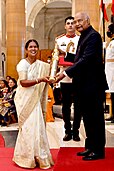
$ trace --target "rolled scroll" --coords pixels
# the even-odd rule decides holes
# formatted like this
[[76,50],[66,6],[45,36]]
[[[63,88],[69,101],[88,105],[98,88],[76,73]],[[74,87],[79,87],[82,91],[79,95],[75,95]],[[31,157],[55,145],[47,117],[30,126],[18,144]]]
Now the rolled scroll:
[[50,74],[50,79],[48,80],[52,81],[55,81],[55,76],[57,72],[57,68],[59,59],[59,52],[57,42],[55,42],[55,46],[54,50],[52,54],[52,62]]

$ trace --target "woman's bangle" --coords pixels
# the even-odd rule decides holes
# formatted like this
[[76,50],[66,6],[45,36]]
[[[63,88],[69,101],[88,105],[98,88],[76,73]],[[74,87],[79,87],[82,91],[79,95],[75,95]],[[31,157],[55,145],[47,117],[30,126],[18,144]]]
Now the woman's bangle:
[[36,84],[40,83],[39,82],[37,78],[35,81],[36,81]]
[[39,78],[38,81],[38,83],[42,82],[42,78]]
[[36,79],[36,84],[40,83],[41,81],[42,83],[42,79],[40,78],[38,79]]

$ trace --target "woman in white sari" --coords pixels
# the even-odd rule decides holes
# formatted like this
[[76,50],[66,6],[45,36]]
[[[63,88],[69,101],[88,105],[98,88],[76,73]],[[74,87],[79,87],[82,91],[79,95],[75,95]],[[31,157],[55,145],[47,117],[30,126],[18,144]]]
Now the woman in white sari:
[[48,169],[49,168],[54,164],[52,158],[50,151],[47,137],[46,133],[44,117],[46,112],[47,99],[48,91],[48,84],[47,84],[49,77],[48,77],[50,69],[50,65],[46,63],[36,59],[39,47],[38,43],[36,40],[32,39],[26,43],[25,48],[27,56],[26,58],[21,60],[18,64],[17,66],[17,70],[19,77],[18,82],[18,86],[16,92],[15,98],[15,102],[18,118],[19,127],[19,131],[18,135],[14,152],[13,161],[18,165],[25,168],[34,168],[38,164],[40,168],[44,169]]

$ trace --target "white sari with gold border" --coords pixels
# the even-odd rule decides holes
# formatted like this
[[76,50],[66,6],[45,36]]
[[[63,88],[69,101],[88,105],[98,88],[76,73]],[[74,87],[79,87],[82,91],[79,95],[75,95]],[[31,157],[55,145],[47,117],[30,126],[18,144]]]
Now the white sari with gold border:
[[[16,108],[18,116],[19,130],[19,131],[15,147],[13,161],[18,165],[22,167],[29,168],[33,168],[35,167],[37,162],[39,163],[40,168],[45,168],[43,169],[50,168],[50,166],[54,164],[53,163],[52,157],[50,151],[46,132],[44,119],[43,114],[46,110],[47,98],[47,94],[48,88],[47,83],[42,82],[42,83],[29,87],[23,87],[19,84],[18,80],[18,87],[16,91],[15,100]],[[22,80],[26,79],[31,80],[46,76],[49,76],[50,65],[39,60],[37,60],[32,64],[31,65],[25,60],[27,59],[22,59],[17,66],[17,70],[19,75],[19,80]]]

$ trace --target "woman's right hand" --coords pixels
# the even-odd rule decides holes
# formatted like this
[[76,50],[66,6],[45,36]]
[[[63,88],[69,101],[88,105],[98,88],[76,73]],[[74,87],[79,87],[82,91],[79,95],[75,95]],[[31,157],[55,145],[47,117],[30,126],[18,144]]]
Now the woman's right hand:
[[45,76],[47,77],[38,78],[38,83],[43,82],[49,82],[49,76]]

